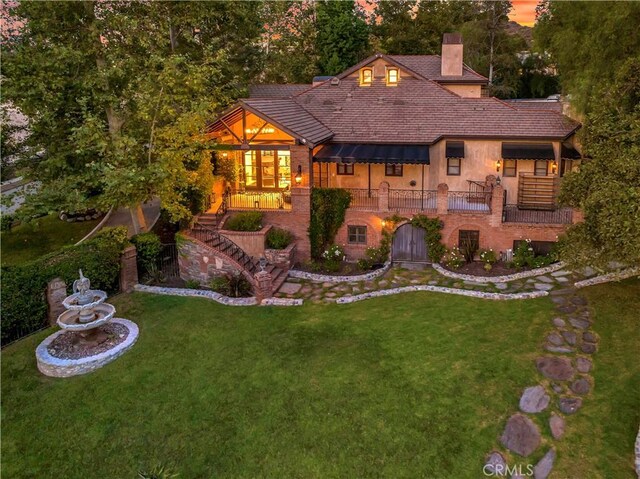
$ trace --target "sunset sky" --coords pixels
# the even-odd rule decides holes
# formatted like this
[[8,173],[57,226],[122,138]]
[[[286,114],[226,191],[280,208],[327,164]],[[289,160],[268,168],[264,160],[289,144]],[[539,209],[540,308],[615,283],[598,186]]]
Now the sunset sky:
[[535,9],[538,3],[538,0],[512,0],[513,7],[514,7],[510,15],[510,19],[522,25],[528,26],[532,27],[535,21]]

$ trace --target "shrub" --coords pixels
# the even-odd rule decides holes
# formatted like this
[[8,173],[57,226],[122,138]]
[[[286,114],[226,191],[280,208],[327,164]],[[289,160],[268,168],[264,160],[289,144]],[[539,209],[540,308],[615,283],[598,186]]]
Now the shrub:
[[149,264],[146,270],[145,277],[145,284],[161,284],[166,282],[167,278],[163,271],[155,264]]
[[153,467],[147,471],[138,471],[138,479],[173,479],[178,477],[178,473],[173,473],[170,469],[166,468],[166,466],[158,464]]
[[442,237],[441,232],[443,225],[442,221],[437,218],[429,218],[424,215],[418,214],[413,217],[410,222],[413,226],[423,228],[426,232],[425,237],[429,258],[434,262],[439,262],[446,251],[446,247],[441,242]]
[[460,250],[462,253],[467,263],[473,262],[473,261],[478,250],[478,243],[470,238],[465,238],[460,246]]
[[266,244],[267,248],[276,249],[281,250],[287,248],[293,241],[294,237],[292,233],[286,230],[279,228],[271,228],[266,236]]
[[346,258],[344,250],[341,246],[337,245],[333,245],[323,252],[322,256],[324,269],[329,272],[335,272],[339,270],[342,263]]
[[131,238],[131,242],[135,245],[137,252],[137,262],[140,272],[148,272],[157,265],[157,261],[162,249],[160,238],[154,233],[148,232],[136,235]]
[[188,289],[200,289],[200,282],[196,280],[191,279],[185,281],[185,287]]
[[513,259],[512,264],[517,268],[532,267],[534,263],[535,254],[532,246],[531,245],[531,240],[527,239],[527,240],[520,242],[516,248],[513,254]]
[[262,220],[263,216],[262,212],[256,211],[247,211],[245,212],[237,213],[229,218],[226,222],[224,226],[225,229],[233,231],[259,231],[262,227]]
[[310,242],[312,259],[321,259],[324,251],[332,244],[339,229],[344,223],[346,211],[351,201],[351,194],[347,190],[336,188],[313,188],[311,195],[311,217],[308,232]]
[[15,219],[13,215],[9,214],[2,214],[0,221],[0,230],[4,232],[5,231],[10,231],[12,227],[13,223]]
[[448,267],[452,269],[458,269],[466,263],[466,260],[463,254],[458,247],[454,247],[447,251],[442,258],[442,262]]
[[121,227],[108,230],[92,239],[77,246],[70,246],[30,262],[19,265],[2,267],[2,294],[0,300],[0,306],[2,311],[1,324],[1,341],[5,343],[18,339],[47,325],[47,314],[46,289],[48,282],[57,277],[62,278],[68,286],[68,293],[74,280],[78,278],[78,270],[82,269],[84,275],[90,279],[92,289],[100,289],[112,294],[119,290],[120,255],[127,242],[127,228]]
[[209,285],[212,290],[229,297],[247,297],[251,296],[252,286],[250,282],[239,271],[225,275],[217,276],[211,280]]
[[383,246],[376,248],[372,247],[368,247],[365,251],[365,258],[360,259],[357,263],[359,268],[363,270],[368,270],[372,269],[376,265],[383,264],[387,260],[388,256],[388,250]]

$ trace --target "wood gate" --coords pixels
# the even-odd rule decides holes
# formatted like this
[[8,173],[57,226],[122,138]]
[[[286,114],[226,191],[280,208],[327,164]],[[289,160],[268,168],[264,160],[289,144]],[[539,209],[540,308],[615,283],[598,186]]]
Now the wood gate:
[[424,229],[412,226],[411,224],[404,224],[397,229],[394,236],[392,246],[392,261],[401,261],[424,262],[428,261],[428,253],[425,238],[426,233]]

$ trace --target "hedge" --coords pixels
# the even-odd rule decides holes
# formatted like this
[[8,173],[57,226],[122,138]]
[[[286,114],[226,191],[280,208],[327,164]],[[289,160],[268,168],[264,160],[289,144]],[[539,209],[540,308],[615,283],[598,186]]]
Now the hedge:
[[1,282],[2,294],[0,300],[2,315],[0,324],[2,345],[14,341],[47,326],[47,311],[46,290],[48,282],[57,277],[62,278],[67,285],[67,293],[70,294],[73,281],[78,278],[78,270],[82,269],[84,275],[91,280],[91,288],[104,290],[111,294],[118,292],[119,285],[120,259],[121,252],[128,243],[126,227],[104,230],[93,239],[76,246],[70,246],[28,263],[12,266],[2,266],[1,271]]

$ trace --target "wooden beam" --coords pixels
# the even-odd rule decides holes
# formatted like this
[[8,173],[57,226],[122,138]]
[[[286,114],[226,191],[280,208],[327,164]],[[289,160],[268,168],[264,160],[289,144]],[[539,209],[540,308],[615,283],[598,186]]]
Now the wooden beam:
[[258,136],[269,123],[266,120],[264,123],[259,129],[248,141],[250,143]]
[[246,111],[243,107],[242,112],[242,131],[243,139],[242,144],[247,143],[246,134]]
[[222,119],[220,119],[220,121],[228,130],[231,134],[233,136],[238,140],[238,142],[242,143],[242,139],[235,134],[232,130],[230,126]]

